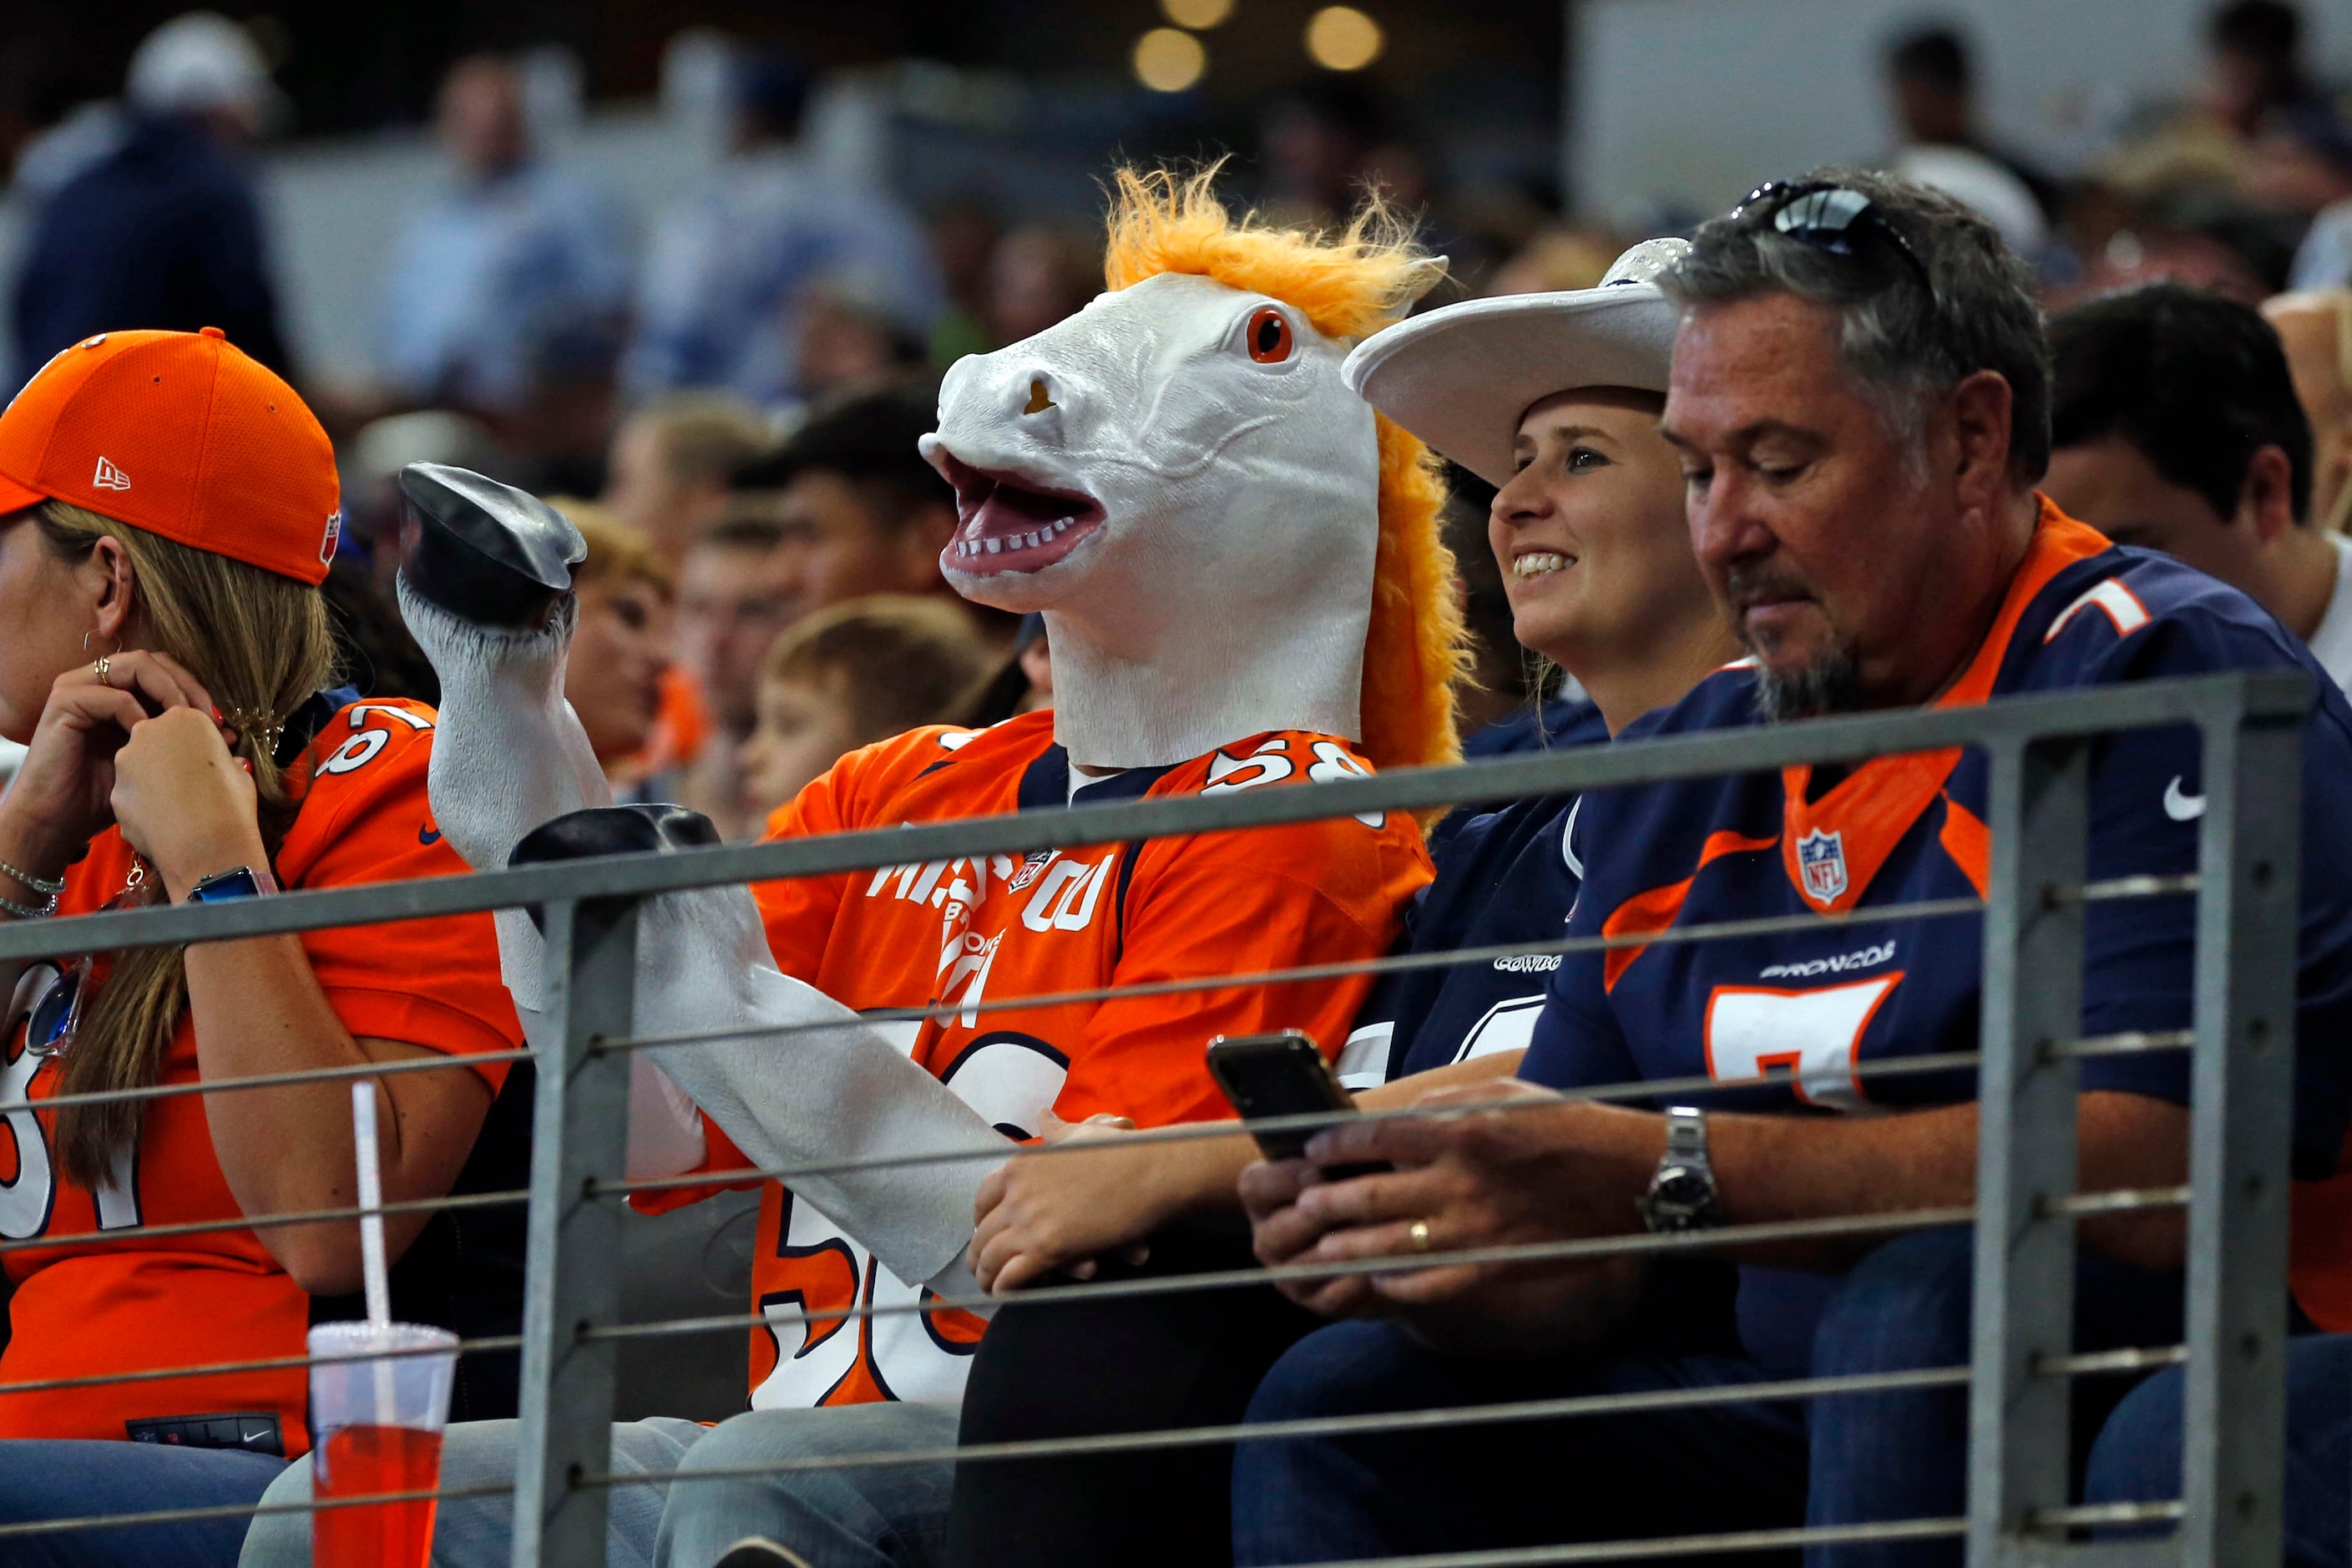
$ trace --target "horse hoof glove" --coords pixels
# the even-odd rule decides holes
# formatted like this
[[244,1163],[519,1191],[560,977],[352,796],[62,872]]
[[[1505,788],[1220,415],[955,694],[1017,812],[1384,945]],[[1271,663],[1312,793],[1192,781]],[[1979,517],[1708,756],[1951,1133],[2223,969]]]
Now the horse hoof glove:
[[586,543],[576,528],[556,510],[532,495],[463,468],[415,462],[402,468],[397,480],[406,502],[403,526],[401,572],[414,592],[442,609],[473,625],[533,630],[544,627],[572,588],[572,568],[585,558]]

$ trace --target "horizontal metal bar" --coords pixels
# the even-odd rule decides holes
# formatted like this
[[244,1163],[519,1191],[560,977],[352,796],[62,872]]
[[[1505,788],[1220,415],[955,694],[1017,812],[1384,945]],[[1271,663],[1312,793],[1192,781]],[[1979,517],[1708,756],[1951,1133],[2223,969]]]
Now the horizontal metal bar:
[[1233,1423],[1155,1430],[853,1453],[666,1471],[589,1474],[579,1484],[609,1487],[865,1468],[1070,1458],[1249,1442],[1398,1433],[1696,1408],[1955,1386],[1966,1383],[1969,1368],[1955,1366],[1702,1386],[1300,1418],[1258,1424]]
[[531,1059],[535,1053],[528,1047],[477,1054],[443,1054],[377,1063],[330,1067],[218,1079],[139,1087],[121,1089],[60,1094],[38,1100],[0,1100],[0,1115],[24,1111],[47,1111],[71,1106],[147,1100],[329,1081],[460,1068]]
[[2077,1194],[2045,1201],[2036,1206],[2042,1216],[2067,1215],[2082,1216],[2138,1211],[2151,1208],[2185,1206],[2189,1201],[2190,1189],[2186,1184],[2158,1188],[2140,1189],[2119,1189],[2086,1194]]
[[[1829,916],[1797,915],[1680,928],[1646,939],[1586,939],[1532,944],[1517,942],[1229,975],[983,1000],[970,1006],[982,1012],[1038,1007],[1464,965],[1513,956],[1539,956],[1648,942],[1665,943],[1766,934],[1778,931],[1944,918],[1981,912],[1980,900],[1965,899],[1921,901]],[[430,1071],[454,1070],[532,1059],[536,1052],[525,1047],[508,1051],[402,1059],[199,1081],[0,1101],[0,1114],[125,1101],[138,1101]],[[2047,1055],[2109,1056],[2181,1048],[2193,1044],[2193,1031],[2129,1032],[2045,1047]],[[783,1036],[839,1026],[826,1022],[755,1029],[714,1030],[614,1038],[593,1047],[594,1054],[723,1040]],[[1975,1064],[1974,1052],[1854,1063],[1856,1075],[1931,1072]],[[1699,1079],[1660,1080],[1627,1088],[1628,1095],[1686,1092],[1771,1082],[1789,1076],[1783,1072],[1747,1080]],[[956,1003],[935,1007],[878,1008],[860,1013],[874,1023],[927,1019],[967,1009]],[[839,1166],[793,1168],[797,1175],[830,1173]]]
[[[347,1356],[316,1357],[302,1355],[135,1370],[129,1372],[0,1383],[0,1396],[83,1387],[305,1368],[322,1362],[352,1360]],[[462,1356],[520,1349],[521,1342],[518,1334],[461,1341],[451,1352],[437,1345],[370,1352],[368,1359],[397,1359],[414,1355],[452,1353]]]
[[2171,875],[2137,874],[2088,881],[2072,887],[2061,886],[2051,889],[2046,898],[2050,904],[2085,903],[2196,893],[2201,883],[2197,872]]
[[[1654,939],[1589,939],[1545,943],[1506,943],[1430,953],[1403,954],[1230,975],[1206,976],[1055,993],[1004,996],[965,1005],[865,1010],[859,1016],[871,1023],[923,1020],[963,1010],[994,1012],[1228,989],[1455,966],[1515,956],[1538,956],[1624,945],[1634,940],[1654,940],[1663,943],[1769,934],[1775,931],[1948,917],[1980,912],[1981,903],[1973,898],[1922,901],[1824,916],[1804,914],[1705,924],[1661,933]],[[54,1110],[70,1106],[140,1101],[429,1071],[444,1071],[532,1059],[536,1054],[530,1047],[498,1052],[439,1055],[377,1063],[350,1064],[241,1077],[58,1095],[37,1100],[0,1100],[0,1112]],[[708,1030],[601,1040],[590,1054],[757,1037],[778,1037],[839,1026],[827,1021],[751,1029]]]
[[[824,1457],[758,1465],[617,1475],[609,1472],[581,1476],[575,1485],[612,1487],[812,1470],[1053,1457],[1376,1431],[1385,1432],[1828,1396],[1949,1385],[1966,1380],[1968,1368],[1956,1367],[1539,1401],[1223,1426]],[[510,1494],[512,1484],[487,1483],[474,1486],[375,1493],[297,1501],[163,1510],[0,1525],[0,1538],[59,1533],[81,1530],[299,1513],[415,1500],[443,1500]],[[1910,1523],[1836,1528],[1906,1531]],[[1671,1542],[1627,1543],[1642,1552]],[[1737,1538],[1726,1536],[1698,1538],[1722,1544]],[[1904,1539],[1901,1533],[1868,1539]]]
[[[1868,1236],[1973,1222],[1973,1206],[1953,1206],[1882,1214],[1728,1226],[1703,1232],[1644,1233],[1400,1255],[1349,1260],[1216,1270],[1171,1277],[1084,1283],[1024,1289],[1007,1295],[931,1295],[926,1300],[888,1303],[862,1302],[847,1309],[809,1313],[821,1321],[875,1319],[958,1309],[999,1311],[1024,1306],[1176,1295],[1299,1280],[1314,1280],[1458,1266],[1569,1261],[1630,1256],[1724,1250],[1789,1241]],[[580,1337],[592,1340],[663,1337],[760,1327],[771,1321],[762,1313],[734,1313],[655,1322],[583,1327]]]
[[[1957,1207],[1722,1227],[1709,1232],[1633,1236],[1400,1256],[1329,1264],[1245,1268],[1157,1279],[1045,1287],[1002,1297],[935,1297],[924,1303],[886,1303],[812,1316],[865,1318],[980,1307],[999,1310],[1017,1306],[1188,1293],[1274,1282],[1446,1266],[1753,1246],[1775,1241],[1890,1231],[1970,1222],[1972,1209]],[[308,1367],[318,1359],[305,1355],[0,1384],[0,1396],[64,1388]],[[649,1338],[740,1330],[767,1323],[765,1314],[739,1313],[584,1329],[585,1339]],[[2177,1347],[2101,1352],[2051,1361],[2043,1370],[2052,1376],[2147,1369],[2178,1363],[2184,1353]],[[2079,1212],[2116,1212],[2185,1204],[2186,1188],[2168,1188],[2093,1195],[2059,1205]],[[461,1342],[457,1354],[485,1353],[519,1348],[520,1336],[496,1336]],[[429,1348],[412,1352],[386,1352],[386,1356],[436,1353]],[[515,1202],[522,1194],[484,1195]]]
[[521,1189],[484,1194],[457,1194],[388,1202],[371,1211],[354,1205],[257,1216],[125,1227],[101,1231],[0,1240],[0,1256],[17,1251],[49,1249],[85,1243],[118,1246],[124,1241],[251,1229],[255,1230],[360,1218],[367,1211],[393,1215],[427,1211],[478,1208],[519,1204],[528,1195]]
[[2124,1056],[2187,1049],[2193,1046],[2195,1037],[2192,1028],[2165,1031],[2129,1031],[2046,1045],[2040,1055],[2044,1061],[2068,1056],[2084,1058]]
[[2040,1528],[2092,1527],[2175,1521],[2184,1516],[2185,1505],[2180,1500],[2157,1501],[2126,1502],[2036,1510],[2029,1516],[2033,1526]]
[[2070,1377],[2157,1370],[2186,1362],[2189,1351],[2184,1343],[2163,1347],[2133,1348],[2037,1359],[2033,1368],[2037,1375],[2051,1377]]
[[[1851,910],[1833,914],[1802,913],[1694,924],[1645,934],[1562,939],[1549,942],[1514,942],[1435,953],[1401,954],[1282,969],[987,999],[973,1004],[948,1003],[927,1006],[866,1009],[859,1016],[870,1023],[924,1021],[964,1012],[987,1013],[1026,1010],[1210,990],[1251,989],[1276,984],[1456,966],[1506,957],[1564,955],[1656,945],[1661,946],[1981,914],[1981,900],[1958,898]],[[600,1039],[592,1050],[602,1053],[787,1036],[838,1028],[835,1020],[748,1028],[721,1028]]]
[[375,1493],[275,1504],[215,1505],[145,1510],[114,1515],[90,1515],[58,1520],[0,1523],[0,1539],[52,1534],[97,1529],[191,1522],[318,1511],[407,1501],[445,1500],[509,1494],[513,1489],[509,1484],[485,1484],[466,1487]]
[[[1800,1220],[1758,1222],[1695,1232],[1640,1233],[1318,1263],[1245,1268],[1162,1278],[1091,1282],[1023,1289],[1008,1295],[934,1295],[919,1302],[863,1303],[837,1311],[810,1312],[808,1317],[824,1321],[883,1318],[956,1309],[999,1311],[1018,1306],[1172,1295],[1297,1280],[1313,1280],[1457,1266],[1568,1261],[1667,1253],[1731,1250],[1790,1241],[1862,1237],[1975,1222],[1973,1205]],[[701,1333],[762,1326],[770,1321],[764,1311],[583,1328],[583,1339],[625,1339]],[[2187,1202],[2185,1187],[2097,1194],[2053,1205],[2067,1212],[2110,1213],[2179,1206]]]
[[1944,1539],[1966,1533],[1965,1519],[1930,1519],[1843,1525],[1790,1527],[1610,1542],[1460,1552],[1321,1563],[1309,1568],[1539,1568],[1543,1565],[1630,1561],[1833,1545]]
[[[1451,1120],[1473,1115],[1534,1111],[1563,1101],[1606,1101],[1720,1093],[1789,1083],[1792,1074],[1779,1068],[1748,1079],[1719,1079],[1705,1075],[1570,1088],[1553,1091],[1553,1097],[1462,1105],[1421,1105],[1173,1124],[1121,1134],[1122,1148],[1268,1133],[1313,1132],[1328,1127],[1392,1120]],[[623,1196],[635,1193],[709,1186],[721,1187],[763,1180],[789,1183],[804,1177],[924,1164],[1000,1159],[1017,1152],[1024,1157],[1076,1153],[1101,1147],[1077,1139],[992,1150],[952,1150],[763,1167],[748,1166],[674,1176],[592,1183],[590,1193],[596,1196]],[[1873,1079],[1926,1075],[1975,1068],[1979,1058],[1975,1051],[1963,1051],[1855,1062],[1849,1068],[1857,1077]]]
[[1538,795],[1981,744],[1996,738],[2101,734],[2153,726],[2301,715],[2311,699],[2301,671],[2244,671],[2009,698],[1977,706],[1909,709],[1712,731],[1497,759],[1444,769],[1411,769],[1328,783],[1017,814],[675,852],[600,857],[473,874],[289,893],[274,898],[0,923],[0,962],[86,952],[253,937],[603,897],[623,897],[875,868],[882,866],[1276,826],[1364,813],[1495,802]]

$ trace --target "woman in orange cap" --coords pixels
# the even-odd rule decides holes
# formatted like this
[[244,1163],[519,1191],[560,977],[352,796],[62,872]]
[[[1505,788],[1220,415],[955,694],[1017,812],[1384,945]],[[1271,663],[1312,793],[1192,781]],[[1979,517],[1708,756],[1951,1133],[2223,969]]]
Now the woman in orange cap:
[[[102,1100],[76,1097],[320,1068],[503,1052],[519,1043],[487,916],[475,916],[0,965],[0,995],[9,995],[0,1103],[0,1260],[15,1287],[0,1373],[0,1523],[254,1501],[285,1461],[307,1450],[305,1373],[299,1364],[153,1377],[155,1372],[300,1357],[315,1297],[352,1292],[362,1276],[355,1224],[252,1226],[265,1215],[352,1205],[356,1188],[348,1079],[247,1091]],[[319,588],[341,531],[336,475],[328,437],[289,385],[209,330],[101,333],[57,355],[0,415],[0,732],[31,748],[0,809],[0,918],[16,920],[460,872],[429,817],[425,789],[432,710],[331,692],[335,651]],[[507,1064],[377,1078],[386,1200],[445,1195],[467,1159]],[[244,1519],[30,1534],[0,1546],[12,1563],[233,1563]],[[426,1215],[388,1217],[394,1256],[416,1239]]]

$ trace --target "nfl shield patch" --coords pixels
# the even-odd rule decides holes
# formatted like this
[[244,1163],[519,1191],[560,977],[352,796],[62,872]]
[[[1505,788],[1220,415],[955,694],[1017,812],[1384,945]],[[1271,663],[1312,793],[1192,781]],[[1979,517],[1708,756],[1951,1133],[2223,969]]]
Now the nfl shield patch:
[[1848,887],[1848,873],[1840,832],[1825,832],[1816,827],[1798,842],[1797,856],[1804,893],[1823,906],[1832,903]]
[[1058,849],[1043,849],[1029,852],[1023,865],[1009,880],[1008,889],[1012,891],[1019,891],[1028,887],[1049,864],[1061,854]]

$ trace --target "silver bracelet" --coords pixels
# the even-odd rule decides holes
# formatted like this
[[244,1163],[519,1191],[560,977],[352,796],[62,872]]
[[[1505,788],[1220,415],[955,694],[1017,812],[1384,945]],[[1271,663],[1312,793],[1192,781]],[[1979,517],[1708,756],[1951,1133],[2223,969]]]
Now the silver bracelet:
[[55,914],[60,899],[57,893],[49,893],[41,907],[28,906],[0,896],[0,909],[18,918],[31,920],[47,918]]
[[47,880],[26,872],[0,858],[0,872],[33,891],[47,896],[53,900],[64,891],[67,884],[64,879]]

